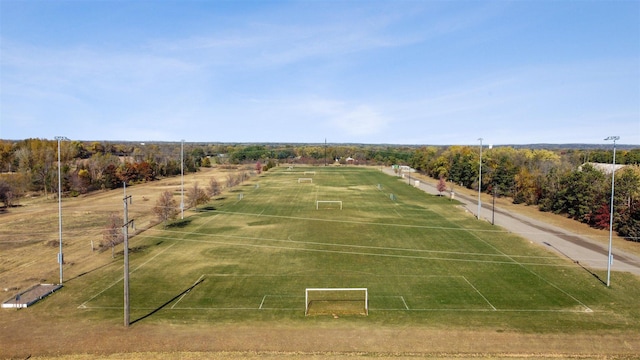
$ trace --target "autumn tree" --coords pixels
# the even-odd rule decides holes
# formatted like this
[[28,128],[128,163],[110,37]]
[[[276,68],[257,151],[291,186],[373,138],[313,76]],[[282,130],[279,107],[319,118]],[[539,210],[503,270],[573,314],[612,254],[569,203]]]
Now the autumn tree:
[[192,187],[187,190],[187,195],[188,203],[189,207],[194,207],[197,212],[197,206],[203,204],[207,203],[210,199],[210,198],[206,191],[198,186],[197,181]]
[[439,196],[442,196],[442,192],[444,192],[445,191],[447,187],[446,182],[444,177],[440,177],[438,182],[437,185],[437,189],[439,192]]
[[168,220],[175,219],[178,213],[178,206],[177,202],[170,191],[164,191],[160,196],[155,205],[153,211],[160,221],[164,223],[166,228],[166,223]]
[[209,181],[209,185],[207,189],[208,190],[208,194],[210,197],[214,197],[220,195],[222,190],[221,185],[216,179],[215,177],[211,177]]
[[111,213],[107,219],[107,223],[104,229],[102,241],[100,245],[104,249],[110,246],[112,253],[112,258],[114,258],[114,247],[124,241],[124,236],[122,231],[123,223],[124,223],[121,217],[120,217],[115,213]]
[[4,206],[8,208],[12,206],[13,202],[14,194],[12,186],[6,181],[1,179],[0,180],[0,202],[4,203]]

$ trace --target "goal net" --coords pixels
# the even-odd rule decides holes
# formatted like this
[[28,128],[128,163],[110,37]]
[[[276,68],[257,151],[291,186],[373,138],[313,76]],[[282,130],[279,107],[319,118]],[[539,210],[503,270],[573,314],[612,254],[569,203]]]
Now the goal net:
[[368,315],[368,288],[307,288],[305,291],[305,316],[312,315],[324,315],[351,314]]
[[316,210],[323,209],[338,209],[342,210],[343,208],[342,201],[338,200],[316,200]]

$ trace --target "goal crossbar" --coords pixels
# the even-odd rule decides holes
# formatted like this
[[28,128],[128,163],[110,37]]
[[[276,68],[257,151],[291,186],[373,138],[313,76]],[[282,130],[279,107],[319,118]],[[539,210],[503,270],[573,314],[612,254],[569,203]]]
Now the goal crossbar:
[[[363,302],[361,309],[365,312],[363,313],[368,316],[368,305],[369,301],[368,296],[368,288],[305,288],[305,317],[309,314],[310,305],[315,301],[330,302]],[[335,295],[340,292],[349,293],[360,293],[360,296],[350,296],[346,295],[339,296]],[[330,294],[332,295],[318,296],[313,296],[309,293],[319,293]]]

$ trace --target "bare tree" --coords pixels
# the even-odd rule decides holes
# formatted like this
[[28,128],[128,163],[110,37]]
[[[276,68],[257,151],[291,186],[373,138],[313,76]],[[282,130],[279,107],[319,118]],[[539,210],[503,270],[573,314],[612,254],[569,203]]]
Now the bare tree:
[[114,256],[114,247],[124,241],[124,236],[122,231],[123,223],[124,223],[121,217],[120,217],[115,213],[111,213],[107,219],[107,223],[103,232],[103,238],[101,243],[101,247],[105,248],[110,247],[112,251],[112,259]]
[[203,204],[209,201],[210,199],[209,195],[203,189],[199,187],[197,181],[192,188],[187,189],[187,196],[189,207],[194,207],[197,212],[197,205]]
[[229,174],[227,177],[226,186],[227,188],[231,188],[239,184],[239,178],[233,174]]
[[216,177],[212,177],[209,181],[209,185],[207,190],[210,197],[213,197],[221,194],[222,188],[221,190],[221,186],[215,178]]
[[177,202],[170,191],[164,191],[160,196],[155,205],[153,209],[154,214],[158,217],[160,221],[164,223],[166,228],[166,222],[171,219],[173,219],[177,216],[178,212],[178,206]]

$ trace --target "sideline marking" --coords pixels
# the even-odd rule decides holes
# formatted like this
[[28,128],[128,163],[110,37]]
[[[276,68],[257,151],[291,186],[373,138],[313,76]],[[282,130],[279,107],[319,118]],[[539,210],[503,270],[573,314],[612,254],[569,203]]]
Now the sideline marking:
[[172,310],[191,290],[197,284],[204,278],[204,274],[202,274],[194,283],[189,290],[182,295],[171,307]]
[[[78,306],[77,308],[82,309],[84,309],[89,308],[85,305],[106,291],[120,282],[124,279],[124,275],[107,287],[90,298]],[[145,262],[134,269],[134,270],[130,271],[130,273],[132,273],[136,271],[146,264],[154,259],[172,247],[177,244],[177,242],[172,244]]]
[[406,310],[410,310],[403,296],[400,296],[401,299],[406,309]]
[[470,282],[468,280],[465,276],[460,276],[477,292],[494,311],[498,311],[497,310],[481,292]]

